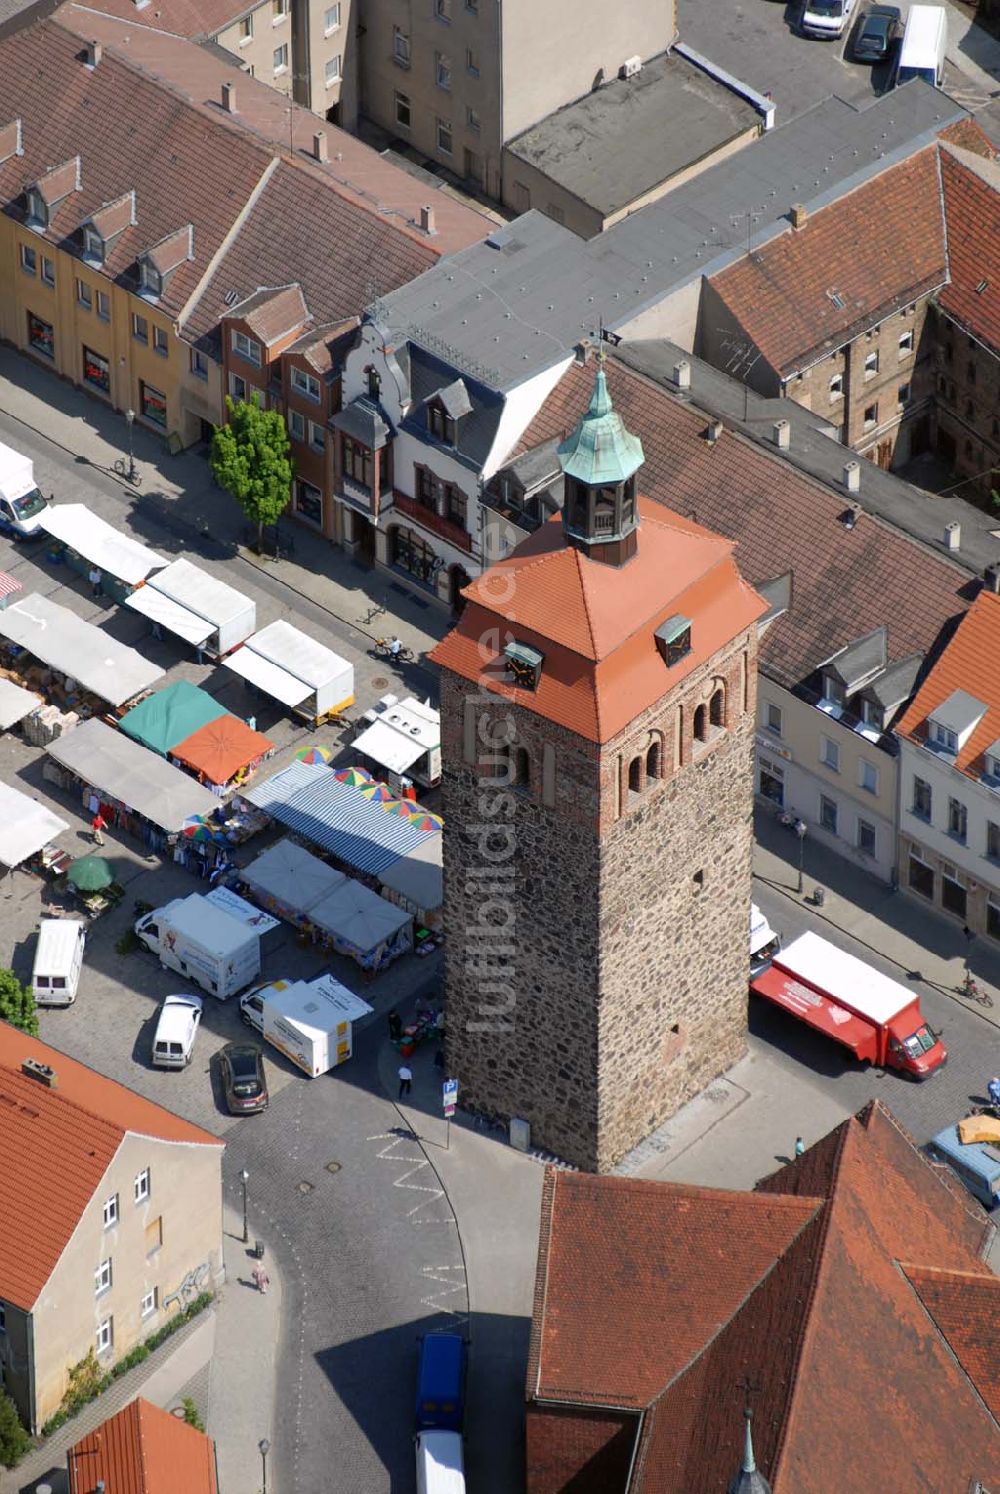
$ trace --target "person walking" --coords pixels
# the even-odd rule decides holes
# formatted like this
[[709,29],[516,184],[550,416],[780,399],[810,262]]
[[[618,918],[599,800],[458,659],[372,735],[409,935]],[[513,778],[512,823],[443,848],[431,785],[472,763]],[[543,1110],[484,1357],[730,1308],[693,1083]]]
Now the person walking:
[[399,1093],[398,1097],[400,1100],[410,1094],[412,1085],[412,1072],[407,1063],[400,1065],[398,1072],[399,1084]]
[[89,571],[88,578],[91,588],[93,597],[98,599],[101,595],[102,583],[102,571],[94,564]]
[[401,1019],[397,1011],[393,1008],[388,1015],[387,1021],[389,1040],[396,1043],[400,1038],[402,1030],[402,1024]]
[[93,842],[96,846],[103,847],[105,843],[102,832],[106,828],[107,824],[99,807],[91,822],[91,830]]
[[794,1149],[794,1154],[796,1158],[802,1155],[806,1149],[804,1141],[800,1135],[796,1137]]
[[270,1284],[268,1273],[260,1264],[254,1267],[252,1274],[255,1286],[262,1295],[266,1294],[268,1288]]

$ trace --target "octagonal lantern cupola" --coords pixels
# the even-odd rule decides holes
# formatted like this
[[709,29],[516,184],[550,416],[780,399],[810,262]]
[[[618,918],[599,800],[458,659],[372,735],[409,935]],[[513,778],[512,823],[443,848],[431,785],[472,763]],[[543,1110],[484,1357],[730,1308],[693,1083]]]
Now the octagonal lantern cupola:
[[620,415],[614,410],[608,389],[602,358],[599,362],[590,406],[571,435],[559,446],[557,452],[564,475],[563,527],[568,542],[592,559],[612,565],[622,565],[635,553],[638,541],[638,516],[636,502],[636,474],[645,459],[640,439],[626,430]]

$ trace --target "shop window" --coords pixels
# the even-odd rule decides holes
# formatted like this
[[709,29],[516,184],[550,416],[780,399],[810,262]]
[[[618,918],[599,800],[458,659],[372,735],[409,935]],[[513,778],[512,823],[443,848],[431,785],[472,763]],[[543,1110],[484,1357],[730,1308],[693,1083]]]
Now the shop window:
[[759,792],[761,796],[779,807],[784,807],[784,770],[780,765],[761,755],[758,761],[758,771]]
[[391,547],[392,563],[405,571],[421,584],[434,590],[434,578],[441,565],[433,550],[419,534],[402,526],[394,526],[391,532]]
[[321,490],[302,479],[295,479],[293,491],[293,508],[295,513],[318,527],[322,527],[323,519],[323,500]]
[[838,803],[825,795],[820,795],[820,824],[823,829],[834,836],[838,835]]
[[911,889],[932,902],[934,898],[934,874],[932,868],[915,854],[911,852],[908,867],[908,884]]
[[27,315],[28,342],[31,348],[36,352],[48,358],[54,358],[54,327],[29,311]]
[[83,351],[83,381],[89,386],[105,396],[110,396],[110,369],[108,360],[100,354],[84,346]]
[[167,403],[165,394],[149,385],[144,381],[140,381],[140,407],[143,418],[162,429],[167,429]]
[[956,916],[965,920],[967,909],[967,896],[965,887],[958,881],[955,875],[943,870],[941,881],[941,906]]

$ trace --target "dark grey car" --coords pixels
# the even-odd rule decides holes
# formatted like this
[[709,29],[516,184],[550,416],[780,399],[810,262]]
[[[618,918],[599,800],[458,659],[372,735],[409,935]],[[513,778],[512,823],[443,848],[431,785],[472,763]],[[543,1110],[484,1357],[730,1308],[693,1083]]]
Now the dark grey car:
[[858,61],[876,63],[887,60],[902,31],[901,11],[897,7],[876,5],[860,17],[853,48],[854,58]]
[[219,1062],[225,1100],[230,1113],[235,1115],[255,1113],[267,1108],[269,1101],[262,1052],[257,1046],[247,1043],[230,1043],[219,1051]]

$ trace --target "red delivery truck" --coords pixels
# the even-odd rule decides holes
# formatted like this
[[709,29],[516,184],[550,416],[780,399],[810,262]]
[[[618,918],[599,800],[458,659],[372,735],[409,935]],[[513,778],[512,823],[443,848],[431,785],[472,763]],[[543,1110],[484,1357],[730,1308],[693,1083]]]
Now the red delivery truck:
[[924,1079],[946,1063],[947,1052],[937,1036],[931,1031],[921,1011],[918,995],[812,932],[806,932],[775,954],[769,967],[750,982],[751,991],[777,1005],[852,1051],[858,1060],[901,1070],[917,1079]]

